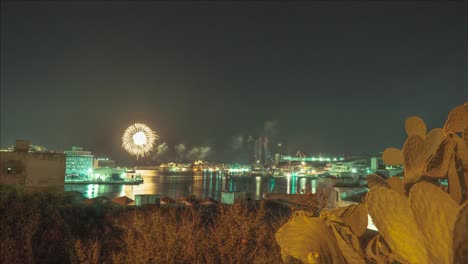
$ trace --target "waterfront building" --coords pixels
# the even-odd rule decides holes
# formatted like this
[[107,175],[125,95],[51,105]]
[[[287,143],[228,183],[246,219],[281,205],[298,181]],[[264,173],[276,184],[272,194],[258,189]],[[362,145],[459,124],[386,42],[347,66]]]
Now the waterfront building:
[[375,173],[389,177],[400,174],[402,171],[402,166],[396,166],[394,167],[390,166],[386,166],[383,162],[380,153],[379,155],[359,156],[354,156],[348,157],[345,161],[341,161],[332,163],[329,171],[333,175],[340,177],[351,177],[355,178],[359,177],[364,178],[371,173]]
[[195,161],[192,166],[192,171],[195,173],[197,173],[205,171],[207,168],[208,163],[207,165],[207,163],[202,161],[203,160],[198,160],[200,161]]
[[118,181],[123,180],[127,178],[127,174],[125,169],[121,168],[109,167],[104,167],[100,168],[95,168],[93,171],[93,179],[105,181],[106,180],[111,180]]
[[264,166],[268,164],[269,158],[269,149],[268,140],[266,137],[260,136],[254,142],[254,164]]
[[233,203],[244,201],[246,198],[246,192],[240,192],[226,191],[222,191],[221,194],[221,203],[224,204],[235,204]]
[[164,163],[159,166],[159,172],[164,173],[191,173],[192,171],[192,167],[191,169],[192,164],[186,164],[170,162],[171,163]]
[[127,206],[131,205],[135,205],[135,201],[126,196],[120,196],[122,197],[117,197],[111,200],[111,202],[112,202],[119,205]]
[[309,156],[311,157],[303,156],[296,156],[284,155],[280,155],[279,160],[279,162],[290,162],[294,161],[303,162],[313,162],[326,163],[337,162],[345,160],[343,157],[325,157],[320,155],[318,156]]
[[77,147],[73,146],[71,151],[65,151],[66,157],[66,171],[65,173],[68,178],[91,178],[93,171],[93,161],[94,157],[90,151],[84,151],[82,147]]
[[330,174],[334,175],[338,177],[354,177],[352,178],[364,177],[373,172],[377,169],[376,167],[374,171],[370,170],[373,165],[375,167],[378,162],[374,157],[368,156],[351,156],[353,157],[348,157],[345,161],[341,161],[337,162],[331,164],[330,171],[329,169]]
[[104,158],[100,157],[101,158],[95,158],[93,161],[93,168],[103,168],[107,167],[108,168],[112,168],[116,167],[116,165],[115,160],[112,160],[108,158]]
[[147,205],[160,205],[160,196],[157,194],[137,194],[136,193],[134,202],[135,206],[139,207]]
[[46,150],[45,148],[31,148],[29,141],[23,140],[17,140],[14,148],[0,152],[0,184],[24,187],[27,190],[43,189],[64,190],[65,168],[65,154]]
[[237,174],[242,175],[247,173],[251,171],[251,167],[250,165],[236,164],[232,164],[230,165],[226,165],[224,168],[224,170],[228,173],[232,175],[236,175]]

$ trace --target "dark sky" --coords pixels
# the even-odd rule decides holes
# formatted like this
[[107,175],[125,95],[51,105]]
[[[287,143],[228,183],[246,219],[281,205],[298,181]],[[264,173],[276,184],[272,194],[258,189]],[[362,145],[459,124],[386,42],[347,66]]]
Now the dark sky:
[[119,160],[132,159],[121,148],[121,136],[125,128],[135,122],[143,122],[154,128],[171,149],[181,142],[188,147],[211,146],[213,160],[233,159],[232,138],[238,135],[260,135],[266,121],[276,121],[274,128],[291,153],[300,148],[304,153],[365,153],[382,151],[389,146],[401,147],[405,138],[404,119],[412,115],[420,115],[430,128],[442,126],[450,109],[468,100],[468,4],[461,2],[442,5],[417,2],[403,4],[380,3],[376,4],[342,3],[270,2],[235,3],[231,2],[169,2],[81,1],[62,3],[51,1],[42,3],[11,1],[2,1],[1,26],[1,147],[12,145],[15,139],[27,139],[51,149],[69,149],[73,145],[82,146],[99,155],[106,155]]

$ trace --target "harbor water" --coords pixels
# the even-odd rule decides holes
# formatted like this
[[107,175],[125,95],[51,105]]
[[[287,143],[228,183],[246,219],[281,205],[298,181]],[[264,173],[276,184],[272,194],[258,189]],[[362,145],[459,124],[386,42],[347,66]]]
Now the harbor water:
[[316,193],[317,188],[327,187],[331,186],[327,179],[299,177],[295,176],[291,177],[275,178],[270,176],[228,176],[213,172],[208,172],[198,175],[160,175],[154,170],[143,170],[139,172],[144,180],[144,183],[137,185],[105,184],[85,184],[81,185],[71,184],[65,184],[65,191],[76,191],[80,192],[87,198],[93,198],[101,196],[105,196],[111,199],[117,197],[126,196],[134,200],[135,194],[159,194],[161,198],[166,196],[175,199],[188,196],[193,195],[200,199],[210,197],[216,200],[220,200],[222,191],[239,191],[246,192],[247,197],[256,200],[260,200],[266,193],[279,194],[294,194],[306,192]]

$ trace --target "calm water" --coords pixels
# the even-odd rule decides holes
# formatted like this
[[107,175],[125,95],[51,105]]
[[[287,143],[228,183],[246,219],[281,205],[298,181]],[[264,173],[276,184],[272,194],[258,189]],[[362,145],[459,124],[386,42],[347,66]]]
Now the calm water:
[[214,173],[207,172],[203,175],[158,175],[156,171],[147,170],[140,172],[145,183],[138,185],[101,185],[97,184],[79,185],[65,184],[65,191],[78,191],[84,194],[85,197],[90,198],[101,196],[105,196],[109,198],[124,196],[134,199],[134,194],[158,194],[162,197],[167,196],[174,199],[194,194],[197,198],[211,197],[220,201],[221,191],[225,190],[232,191],[245,191],[250,199],[260,200],[265,193],[287,193],[291,194],[300,193],[301,189],[308,189],[314,194],[319,186],[330,185],[319,178],[318,183],[316,179],[294,177],[284,178],[244,176],[231,177]]

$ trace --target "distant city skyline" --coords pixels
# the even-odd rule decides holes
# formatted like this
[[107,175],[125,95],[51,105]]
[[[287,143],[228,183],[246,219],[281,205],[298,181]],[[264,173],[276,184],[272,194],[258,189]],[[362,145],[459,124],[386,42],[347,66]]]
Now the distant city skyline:
[[245,141],[259,136],[274,137],[285,144],[285,151],[293,154],[298,150],[308,153],[375,153],[390,147],[400,148],[406,136],[403,128],[406,117],[417,115],[424,119],[428,128],[441,127],[451,109],[468,101],[468,16],[468,3],[354,3],[258,2],[246,3],[224,2],[219,3],[161,2],[55,2],[1,1],[0,108],[0,146],[14,145],[16,139],[25,139],[50,149],[67,150],[74,146],[81,146],[98,156],[106,155],[120,162],[135,160],[121,148],[121,137],[126,128],[133,123],[145,123],[160,136],[149,160],[154,160],[156,155],[178,155],[183,146],[185,155],[202,156],[215,161],[229,161],[246,155]]

